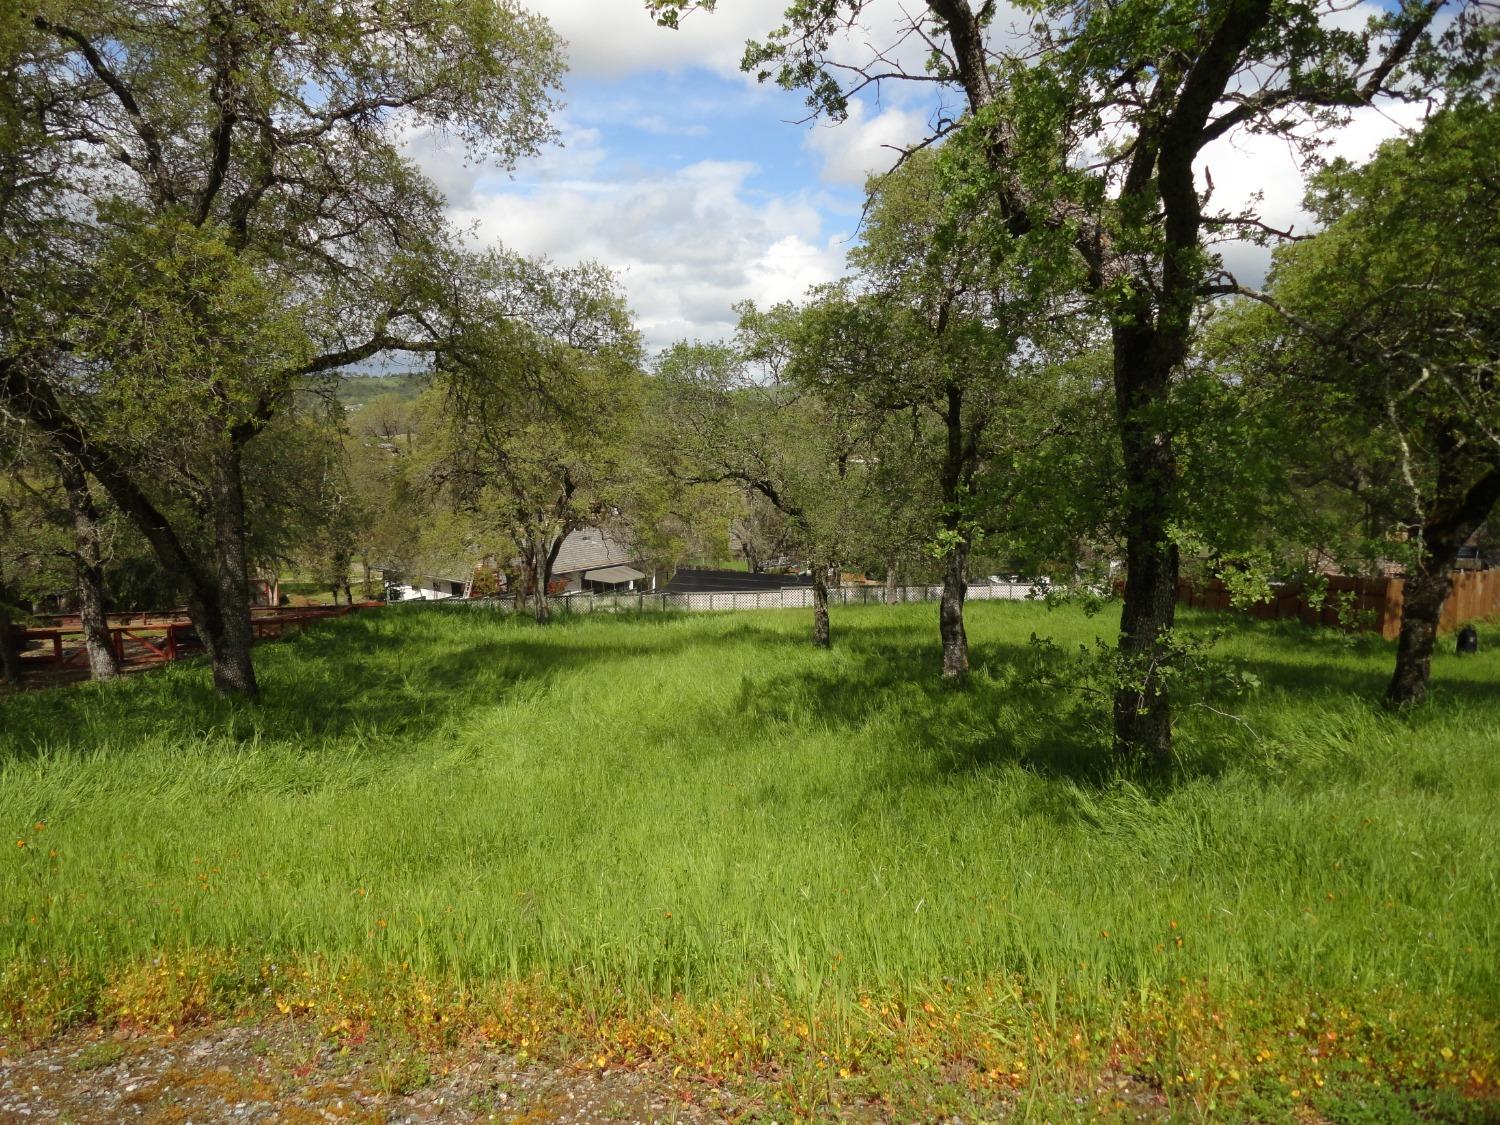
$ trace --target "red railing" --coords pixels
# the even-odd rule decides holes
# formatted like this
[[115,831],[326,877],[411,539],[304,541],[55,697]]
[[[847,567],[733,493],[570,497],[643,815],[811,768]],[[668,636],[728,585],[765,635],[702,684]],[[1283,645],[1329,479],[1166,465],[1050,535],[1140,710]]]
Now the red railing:
[[[182,609],[111,615],[108,619],[108,634],[117,659],[127,665],[166,663],[204,650],[191,620]],[[48,616],[49,625],[16,629],[22,648],[23,665],[43,665],[53,672],[87,665],[82,625],[77,614]],[[372,601],[343,606],[320,606],[252,609],[251,617],[252,636],[257,640],[278,638],[290,630],[303,631],[309,622],[347,615],[354,611],[382,607],[385,603]],[[38,641],[44,647],[39,651],[32,646]]]

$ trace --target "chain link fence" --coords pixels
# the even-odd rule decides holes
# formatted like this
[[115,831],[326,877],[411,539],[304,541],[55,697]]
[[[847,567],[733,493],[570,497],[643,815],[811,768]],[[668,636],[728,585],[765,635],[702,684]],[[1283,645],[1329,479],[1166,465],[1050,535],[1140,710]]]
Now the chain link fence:
[[[670,611],[702,612],[783,608],[812,608],[814,591],[808,585],[773,590],[694,593],[639,592],[560,595],[549,600],[555,613],[584,615],[595,613]],[[901,586],[890,591],[885,585],[854,585],[829,588],[829,605],[905,604],[939,601],[942,591],[941,585]],[[970,583],[966,594],[968,600],[1025,600],[1042,596],[1043,589],[1028,583]],[[422,604],[477,611],[516,612],[515,597],[470,598],[454,597],[429,601]]]

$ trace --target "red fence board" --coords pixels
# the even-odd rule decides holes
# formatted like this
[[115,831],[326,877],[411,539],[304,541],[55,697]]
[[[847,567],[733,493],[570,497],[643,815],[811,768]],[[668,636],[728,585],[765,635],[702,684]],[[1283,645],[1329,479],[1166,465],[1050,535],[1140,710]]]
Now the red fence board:
[[[1403,578],[1360,578],[1329,575],[1323,597],[1315,600],[1303,585],[1276,586],[1271,597],[1244,608],[1254,618],[1269,620],[1301,620],[1304,624],[1379,632],[1386,640],[1399,636],[1404,594]],[[1459,571],[1453,575],[1453,586],[1440,621],[1440,632],[1452,632],[1468,621],[1500,615],[1500,568],[1482,571]],[[1212,579],[1196,582],[1183,581],[1179,585],[1179,602],[1192,607],[1217,610],[1231,609],[1229,591],[1221,581]],[[1342,612],[1346,601],[1350,614]]]

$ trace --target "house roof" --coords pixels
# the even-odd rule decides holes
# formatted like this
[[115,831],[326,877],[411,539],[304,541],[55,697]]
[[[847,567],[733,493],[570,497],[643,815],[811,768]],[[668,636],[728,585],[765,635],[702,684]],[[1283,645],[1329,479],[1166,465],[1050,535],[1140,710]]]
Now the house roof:
[[812,586],[811,576],[756,573],[715,569],[679,567],[662,589],[667,593],[731,592],[738,591],[768,591],[791,587]]
[[553,574],[558,576],[626,564],[635,561],[628,548],[599,528],[586,528],[569,533],[562,542],[553,569]]
[[645,574],[627,566],[613,566],[600,569],[586,571],[583,576],[586,580],[610,584],[616,584],[643,579]]

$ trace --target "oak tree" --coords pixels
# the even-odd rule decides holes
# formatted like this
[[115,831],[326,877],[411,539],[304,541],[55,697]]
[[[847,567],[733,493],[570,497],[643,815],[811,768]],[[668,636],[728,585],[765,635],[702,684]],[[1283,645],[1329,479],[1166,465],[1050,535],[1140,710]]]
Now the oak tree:
[[[17,122],[25,160],[1,168],[0,198],[23,198],[27,207],[0,210],[0,239],[7,259],[27,265],[0,294],[0,395],[94,477],[149,539],[163,566],[182,584],[221,691],[252,696],[258,691],[250,656],[244,465],[247,450],[307,378],[395,350],[426,354],[441,348],[452,291],[440,197],[401,153],[411,129],[442,129],[503,164],[534,150],[549,134],[550,93],[560,68],[559,45],[544,21],[503,0],[362,0],[328,9],[280,0],[239,3],[39,0],[4,25],[8,55],[0,118]],[[97,263],[112,284],[94,285]]]
[[1396,537],[1387,550],[1404,561],[1407,574],[1395,668],[1385,698],[1396,708],[1420,703],[1427,695],[1435,637],[1458,555],[1500,503],[1500,313],[1493,280],[1500,272],[1500,109],[1479,99],[1451,103],[1414,136],[1388,143],[1362,168],[1334,165],[1317,179],[1310,199],[1325,229],[1314,238],[1281,251],[1254,323],[1260,328],[1244,341],[1253,362],[1275,374],[1290,400],[1306,404],[1309,394],[1321,397],[1323,407],[1310,415],[1332,461],[1348,464],[1380,532]]
[[[748,45],[743,66],[788,88],[805,88],[812,112],[842,120],[853,97],[891,82],[915,80],[960,92],[965,113],[936,112],[935,134],[961,130],[979,136],[999,208],[1012,236],[1041,228],[1067,239],[1110,326],[1127,571],[1119,641],[1120,684],[1112,706],[1116,749],[1162,762],[1171,755],[1172,712],[1167,688],[1180,554],[1173,533],[1179,474],[1168,405],[1205,303],[1242,288],[1215,251],[1217,241],[1274,235],[1255,208],[1217,207],[1195,175],[1210,144],[1248,132],[1275,132],[1306,148],[1357,107],[1423,95],[1446,65],[1471,75],[1484,71],[1489,32],[1476,3],[1462,3],[1439,37],[1431,30],[1443,0],[1406,0],[1394,11],[1376,10],[1359,31],[1343,26],[1333,0],[1213,0],[1209,3],[1059,0],[1020,10],[1026,24],[1000,33],[994,1],[936,0],[913,7],[893,38],[852,59],[844,48],[870,0],[795,0],[769,40]],[[712,8],[715,0],[647,0],[660,21],[671,25],[693,8]],[[905,65],[909,44],[920,44],[921,66]]]
[[561,546],[570,532],[607,520],[623,501],[630,444],[642,398],[638,337],[613,275],[591,263],[565,270],[515,257],[495,256],[475,275],[485,277],[489,290],[440,359],[428,407],[426,463],[431,478],[475,521],[502,565],[513,548],[523,564],[517,591],[530,597],[537,622],[549,620],[549,585]]

